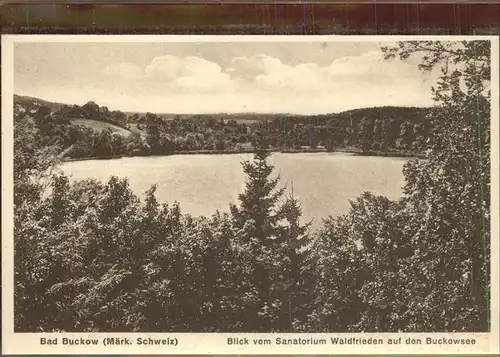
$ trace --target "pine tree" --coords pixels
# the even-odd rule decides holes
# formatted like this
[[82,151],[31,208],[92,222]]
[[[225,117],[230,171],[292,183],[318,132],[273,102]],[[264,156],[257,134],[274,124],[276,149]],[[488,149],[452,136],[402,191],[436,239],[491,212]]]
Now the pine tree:
[[258,137],[253,162],[247,161],[242,162],[243,169],[247,177],[245,191],[239,195],[240,206],[232,205],[230,208],[235,228],[239,230],[240,244],[247,249],[253,258],[253,263],[250,269],[249,277],[250,281],[249,291],[256,290],[257,297],[252,311],[247,311],[249,320],[244,323],[246,329],[254,331],[269,331],[271,319],[269,315],[273,313],[273,305],[271,289],[271,279],[276,261],[274,245],[279,231],[279,222],[284,217],[279,202],[284,193],[284,188],[278,189],[279,177],[271,178],[274,168],[267,160],[270,154],[266,140],[262,135]]
[[265,139],[261,137],[256,147],[253,161],[243,161],[242,164],[244,172],[247,178],[244,192],[239,195],[240,206],[231,205],[230,209],[236,225],[240,229],[244,227],[246,222],[252,221],[253,225],[252,232],[247,232],[266,246],[271,245],[270,240],[276,236],[276,226],[283,216],[278,203],[284,194],[285,188],[277,189],[280,177],[271,178],[274,168],[267,160],[271,154]]
[[304,296],[299,292],[304,284],[302,268],[306,255],[306,247],[309,243],[308,232],[311,223],[302,225],[300,221],[301,215],[300,203],[292,194],[283,200],[284,188],[278,189],[279,177],[271,178],[274,168],[268,161],[270,154],[266,140],[263,136],[259,136],[256,142],[256,149],[253,162],[246,161],[241,164],[247,177],[245,191],[239,195],[240,206],[232,205],[231,209],[234,225],[238,230],[242,245],[245,246],[253,259],[252,263],[246,263],[252,265],[251,286],[256,289],[258,298],[254,313],[259,317],[249,325],[252,330],[265,331],[293,331],[293,324],[300,312]]
[[307,269],[305,269],[306,261],[308,254],[308,249],[311,242],[309,231],[312,221],[305,224],[300,223],[302,213],[299,200],[293,196],[293,185],[292,192],[286,199],[281,209],[285,222],[279,227],[280,232],[275,245],[275,254],[278,265],[274,271],[273,288],[278,303],[280,307],[275,322],[275,329],[279,331],[292,331],[296,323],[305,320],[306,305],[309,303],[309,292],[307,287],[310,282]]

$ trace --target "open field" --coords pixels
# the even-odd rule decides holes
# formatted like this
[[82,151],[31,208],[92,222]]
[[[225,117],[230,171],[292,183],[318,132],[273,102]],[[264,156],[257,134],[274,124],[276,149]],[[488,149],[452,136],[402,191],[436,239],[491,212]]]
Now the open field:
[[130,135],[131,131],[109,123],[101,121],[90,119],[71,119],[72,124],[77,125],[83,125],[83,126],[91,128],[95,130],[103,131],[109,129],[114,133],[117,133],[124,136]]

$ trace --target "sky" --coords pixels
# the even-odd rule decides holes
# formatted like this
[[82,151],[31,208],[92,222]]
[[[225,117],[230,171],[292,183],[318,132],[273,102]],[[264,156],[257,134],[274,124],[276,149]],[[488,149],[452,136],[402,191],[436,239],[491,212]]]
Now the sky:
[[50,42],[16,43],[14,50],[14,89],[16,94],[33,96],[52,101],[82,105],[89,101],[93,101],[112,110],[164,113],[233,113],[238,112],[320,114],[338,112],[357,108],[383,106],[432,106],[430,87],[436,82],[435,74],[424,74],[418,70],[418,57],[405,60],[384,60],[379,44],[375,42],[313,42],[197,42],[112,42],[76,43]]

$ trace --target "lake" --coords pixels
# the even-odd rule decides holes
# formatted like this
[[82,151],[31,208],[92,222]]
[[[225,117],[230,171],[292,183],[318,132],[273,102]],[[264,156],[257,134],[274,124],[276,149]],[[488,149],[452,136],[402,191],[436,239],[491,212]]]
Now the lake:
[[[176,201],[180,202],[181,210],[195,215],[210,215],[217,210],[228,212],[229,203],[237,200],[238,195],[244,188],[245,177],[240,162],[245,159],[252,159],[252,154],[227,154],[222,155],[182,155],[147,157],[135,157],[105,160],[74,161],[65,163],[61,166],[62,170],[74,180],[93,178],[106,180],[111,176],[128,177],[132,189],[142,197],[145,191],[153,184],[158,184],[156,194],[159,201],[169,203]],[[401,158],[358,156],[345,153],[306,153],[294,154],[275,153],[269,158],[275,167],[275,174],[279,174],[281,187],[286,185],[289,192],[293,184],[294,196],[301,200],[304,220],[314,219],[314,226],[318,225],[323,217],[347,213],[350,207],[349,200],[354,199],[366,190],[395,199],[401,196],[404,183],[402,168],[407,159]]]

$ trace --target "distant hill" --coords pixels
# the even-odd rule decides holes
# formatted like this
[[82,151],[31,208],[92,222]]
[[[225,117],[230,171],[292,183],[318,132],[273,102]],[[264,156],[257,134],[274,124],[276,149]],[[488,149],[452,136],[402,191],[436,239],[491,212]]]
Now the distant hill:
[[404,107],[385,107],[363,108],[336,113],[316,115],[304,115],[284,113],[229,113],[207,114],[154,114],[149,112],[142,114],[110,110],[91,101],[81,106],[57,103],[26,96],[15,95],[14,100],[14,113],[19,120],[33,118],[47,139],[61,144],[65,151],[65,155],[72,158],[91,158],[129,156],[166,155],[189,152],[241,152],[255,146],[260,135],[264,134],[271,149],[283,151],[312,150],[361,152],[365,154],[388,155],[420,155],[432,144],[433,124],[429,115],[431,108]]
[[89,102],[82,106],[59,103],[28,96],[14,95],[14,108],[20,112],[24,112],[33,114],[41,107],[48,107],[52,113],[66,119],[70,120],[72,124],[81,125],[100,131],[111,129],[112,132],[117,132],[123,135],[129,135],[130,131],[127,126],[127,115],[119,111],[109,111],[107,107],[101,107],[93,102]]
[[248,123],[269,120],[273,120],[277,118],[284,116],[288,114],[276,113],[213,113],[209,114],[205,113],[195,114],[184,114],[160,113],[158,115],[168,120],[171,120],[177,117],[181,119],[199,119],[203,120],[205,119],[214,118],[218,120],[226,120],[224,121],[234,120],[240,123]]
[[34,97],[17,95],[18,94],[14,94],[14,105],[22,105],[30,109],[38,107],[43,106],[49,107],[52,111],[55,111],[60,109],[67,105],[66,104],[54,102],[49,101]]
[[375,107],[355,109],[346,111],[339,113],[328,114],[313,116],[314,118],[323,119],[321,118],[332,119],[349,120],[355,118],[364,118],[362,117],[377,119],[400,118],[411,121],[422,119],[426,114],[430,112],[431,108],[413,107],[403,107],[386,106],[382,107]]
[[342,121],[358,120],[364,117],[372,119],[376,119],[403,118],[410,121],[419,120],[429,112],[431,108],[421,107],[402,107],[387,106],[383,107],[375,107],[355,109],[337,113],[319,114],[312,114],[308,115],[302,114],[278,113],[227,113],[205,114],[184,114],[180,115],[170,114],[158,114],[164,118],[170,120],[175,118],[195,120],[196,119],[204,120],[212,118],[218,120],[228,121],[233,120],[239,123],[248,123],[266,121],[270,121],[278,119],[311,120],[316,120],[320,122],[335,119]]
[[[403,118],[410,121],[421,119],[423,115],[429,112],[430,108],[414,107],[405,107],[386,106],[382,107],[375,107],[355,109],[345,111],[337,113],[302,115],[303,114],[278,113],[255,113],[251,112],[243,113],[216,113],[212,114],[200,113],[185,114],[165,113],[159,113],[155,115],[168,120],[172,120],[177,117],[181,119],[213,119],[226,121],[233,120],[240,123],[247,123],[287,118],[300,120],[303,119],[315,119],[320,121],[334,119],[343,121],[360,119],[364,117],[376,119],[399,118]],[[15,95],[14,96],[14,103],[30,108],[35,108],[41,106],[46,106],[55,111],[69,105],[61,103],[49,101],[34,97]],[[144,117],[146,112],[128,112],[123,112],[129,117],[135,116]]]

